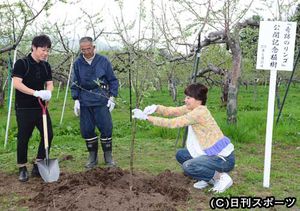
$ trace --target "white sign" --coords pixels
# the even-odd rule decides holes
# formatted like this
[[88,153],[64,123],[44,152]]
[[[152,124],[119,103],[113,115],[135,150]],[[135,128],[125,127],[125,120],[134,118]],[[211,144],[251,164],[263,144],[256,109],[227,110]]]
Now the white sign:
[[259,30],[259,37],[257,54],[257,58],[256,69],[267,69],[265,70],[274,69],[279,70],[292,71],[293,67],[294,53],[295,42],[296,30],[296,22],[262,21],[261,20]]
[[261,23],[260,21],[259,38],[257,56],[257,60],[256,69],[270,69],[270,80],[269,87],[268,106],[266,132],[265,151],[264,170],[263,187],[270,187],[271,154],[272,144],[272,138],[274,115],[274,106],[277,74],[277,70],[283,70],[292,71],[293,67],[294,53],[296,30],[296,22],[274,22],[262,21]]

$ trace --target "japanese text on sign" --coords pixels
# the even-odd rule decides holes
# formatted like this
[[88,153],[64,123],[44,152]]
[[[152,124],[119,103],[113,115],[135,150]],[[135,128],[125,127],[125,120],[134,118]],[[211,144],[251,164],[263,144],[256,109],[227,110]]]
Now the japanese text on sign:
[[283,22],[275,21],[277,22],[265,21],[260,21],[259,38],[257,56],[257,62],[256,69],[269,69],[284,70],[291,71],[293,68],[294,53],[296,30],[296,22]]

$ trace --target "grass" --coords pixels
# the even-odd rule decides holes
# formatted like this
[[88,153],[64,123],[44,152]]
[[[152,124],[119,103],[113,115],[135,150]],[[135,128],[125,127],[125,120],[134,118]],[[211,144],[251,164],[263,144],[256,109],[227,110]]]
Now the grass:
[[[226,121],[226,108],[220,108],[220,95],[219,88],[210,88],[207,105],[226,136],[231,138],[235,146],[236,162],[235,168],[231,174],[234,180],[234,185],[228,191],[217,196],[228,197],[232,196],[263,197],[273,196],[281,200],[287,197],[295,197],[300,196],[299,176],[300,150],[299,140],[300,136],[299,86],[291,87],[278,125],[274,124],[273,135],[272,160],[270,188],[266,188],[262,186],[264,166],[264,151],[267,109],[268,87],[259,86],[257,90],[250,86],[247,90],[240,86],[238,104],[238,125],[228,125]],[[181,130],[179,141],[175,146],[178,129],[168,129],[153,126],[140,120],[137,125],[138,129],[135,145],[134,170],[153,174],[157,174],[169,168],[173,171],[182,172],[174,157],[176,150],[181,147],[181,143],[183,130]],[[63,102],[63,92],[62,92],[57,100],[55,92],[49,108],[53,123],[54,137],[50,158],[59,158],[61,170],[69,172],[79,172],[84,170],[83,166],[86,161],[87,154],[84,141],[81,137],[79,127],[79,119],[73,115],[73,101],[69,97],[67,101],[63,124],[59,124]],[[124,89],[120,93],[121,98],[118,98],[117,105],[113,113],[114,133],[113,131],[114,156],[121,168],[129,169],[131,130],[131,124],[129,120],[129,99],[128,90]],[[17,129],[13,110],[7,148],[3,148],[5,135],[7,107],[0,108],[0,169],[5,172],[17,174],[16,157],[16,137]],[[161,92],[151,92],[143,101],[141,107],[152,104],[174,105],[166,89]],[[19,196],[0,196],[0,209],[7,209],[15,207]],[[28,156],[29,160],[33,160],[36,153],[39,139],[39,133],[35,131],[30,141]],[[67,155],[72,155],[74,160],[63,160]],[[285,87],[280,87],[280,96],[284,95]],[[292,208],[300,208],[299,197],[297,204]],[[183,99],[182,89],[180,89],[179,99]],[[281,205],[275,210],[286,210]],[[275,121],[279,110],[275,108]],[[191,204],[197,203],[190,201]]]

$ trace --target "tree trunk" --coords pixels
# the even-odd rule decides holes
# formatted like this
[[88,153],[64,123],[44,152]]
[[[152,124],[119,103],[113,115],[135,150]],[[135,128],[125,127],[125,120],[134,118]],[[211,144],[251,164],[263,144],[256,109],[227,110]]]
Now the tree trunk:
[[161,79],[158,75],[155,79],[154,84],[154,88],[155,86],[156,91],[162,91],[162,84]]
[[228,95],[227,112],[227,122],[231,124],[236,124],[237,120],[237,103],[238,87],[233,85],[234,84],[230,84],[229,87]]
[[237,106],[238,90],[239,82],[241,71],[241,60],[242,58],[240,45],[239,40],[238,33],[235,33],[236,36],[229,39],[228,44],[231,50],[233,58],[233,64],[231,78],[229,86],[228,94],[227,113],[227,122],[230,124],[236,124],[237,120]]
[[168,74],[168,87],[169,93],[172,98],[173,102],[176,102],[177,100],[177,91],[176,84],[173,73],[169,73],[171,74]]
[[0,70],[0,107],[1,109],[4,105],[5,97],[5,88],[3,91],[2,88],[4,84],[3,83],[4,79],[3,74]]
[[130,174],[131,174],[129,187],[130,191],[132,191],[133,185],[133,174],[134,166],[133,168],[134,156],[134,152],[135,138],[137,129],[136,128],[137,124],[136,126],[136,120],[134,120],[132,121],[131,130],[131,135],[132,133],[130,148]]
[[224,71],[224,77],[221,90],[222,95],[221,96],[221,107],[227,107],[228,97],[229,86],[231,78],[230,73],[229,71]]

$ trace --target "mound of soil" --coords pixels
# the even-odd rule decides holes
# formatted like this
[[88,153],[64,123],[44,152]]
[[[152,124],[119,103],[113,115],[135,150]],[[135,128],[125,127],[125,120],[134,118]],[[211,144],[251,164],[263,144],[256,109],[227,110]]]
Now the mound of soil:
[[131,176],[130,172],[117,168],[96,168],[91,170],[75,174],[61,173],[59,181],[52,183],[44,183],[41,178],[31,178],[27,183],[21,183],[17,180],[17,176],[0,173],[0,196],[8,196],[16,194],[22,198],[17,205],[28,207],[33,210],[116,210],[176,210],[179,208],[184,210],[191,195],[190,189],[192,185],[192,181],[181,173],[175,173],[168,170],[156,176],[140,173],[136,173]]

